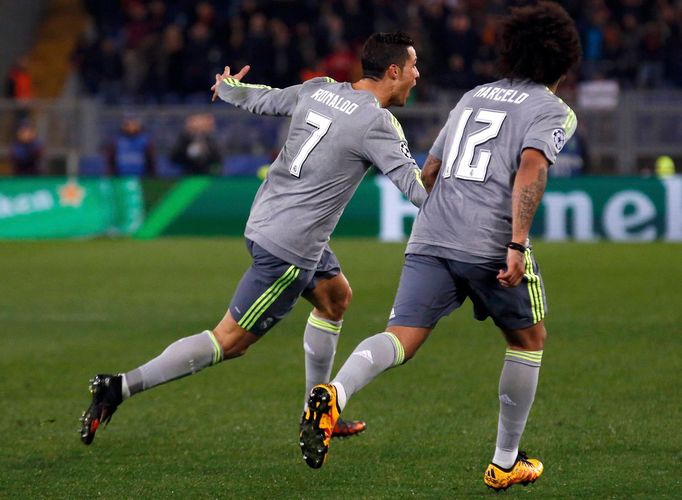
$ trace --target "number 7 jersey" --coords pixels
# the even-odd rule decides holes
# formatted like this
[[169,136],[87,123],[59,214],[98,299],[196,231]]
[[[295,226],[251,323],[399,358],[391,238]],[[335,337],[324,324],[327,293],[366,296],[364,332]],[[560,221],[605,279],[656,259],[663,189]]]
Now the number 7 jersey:
[[427,196],[420,179],[420,172],[410,153],[400,124],[388,110],[382,108],[372,92],[352,89],[351,83],[338,83],[322,76],[285,89],[276,89],[261,85],[244,84],[233,79],[224,79],[218,89],[220,98],[236,106],[258,114],[292,116],[286,142],[270,169],[254,200],[244,235],[279,258],[302,268],[314,269],[330,236],[350,199],[370,166],[374,165],[389,177],[398,188],[418,207]]
[[511,81],[506,79],[477,87],[466,93],[451,112],[430,151],[431,155],[442,161],[437,180],[415,221],[406,252],[442,257],[463,262],[476,263],[505,259],[507,250],[505,244],[512,239],[512,190],[522,151],[527,148],[539,149],[552,165],[568,139],[573,135],[577,122],[574,112],[544,85],[520,80]]

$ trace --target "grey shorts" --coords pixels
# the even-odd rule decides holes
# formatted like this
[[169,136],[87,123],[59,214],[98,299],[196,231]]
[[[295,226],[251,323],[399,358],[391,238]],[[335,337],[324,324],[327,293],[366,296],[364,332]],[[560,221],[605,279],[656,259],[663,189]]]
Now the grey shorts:
[[333,251],[327,246],[324,250],[315,270],[308,270],[297,267],[274,256],[248,238],[245,244],[254,261],[241,278],[230,304],[229,309],[233,317],[241,327],[257,335],[263,335],[290,312],[301,295],[315,288],[319,280],[333,277],[341,272],[340,265]]
[[482,264],[470,264],[437,257],[413,254],[406,255],[399,286],[389,320],[388,325],[432,328],[442,318],[461,306],[468,296],[473,302],[475,319],[483,320],[490,316],[498,327],[513,330],[527,328],[541,321],[548,311],[543,282],[530,248],[525,255],[526,269],[522,284],[512,288],[503,288],[496,279],[499,270],[506,267],[506,262],[493,262]]

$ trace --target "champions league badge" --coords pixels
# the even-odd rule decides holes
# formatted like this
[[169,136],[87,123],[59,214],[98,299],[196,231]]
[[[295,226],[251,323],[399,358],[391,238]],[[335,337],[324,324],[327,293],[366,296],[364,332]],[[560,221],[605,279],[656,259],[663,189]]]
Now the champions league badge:
[[552,134],[553,139],[555,147],[557,152],[560,152],[563,148],[565,144],[565,133],[563,129],[555,129]]
[[410,159],[412,159],[412,156],[410,152],[406,142],[405,143],[404,141],[400,143],[400,149],[404,156]]

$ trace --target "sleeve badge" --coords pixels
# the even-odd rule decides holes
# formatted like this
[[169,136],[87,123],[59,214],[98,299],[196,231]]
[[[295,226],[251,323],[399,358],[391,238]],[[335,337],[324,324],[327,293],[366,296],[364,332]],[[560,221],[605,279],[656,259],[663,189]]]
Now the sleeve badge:
[[412,156],[410,152],[407,144],[405,141],[401,141],[400,144],[400,149],[403,155],[408,158],[412,160]]
[[554,145],[557,153],[562,150],[566,142],[565,133],[563,129],[555,129],[552,134]]

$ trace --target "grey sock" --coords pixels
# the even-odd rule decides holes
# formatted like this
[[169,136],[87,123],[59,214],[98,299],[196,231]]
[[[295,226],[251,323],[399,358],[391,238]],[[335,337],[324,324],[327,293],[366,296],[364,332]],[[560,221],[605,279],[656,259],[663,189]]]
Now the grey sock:
[[494,463],[503,467],[509,467],[513,464],[517,454],[520,440],[536,393],[542,356],[542,351],[519,351],[508,349],[505,356],[504,364],[500,378],[499,387],[500,412],[499,417],[495,456],[493,458]]
[[366,339],[359,344],[341,368],[334,379],[334,384],[341,384],[345,393],[346,401],[338,401],[342,408],[351,396],[369,383],[381,373],[392,367],[402,364],[404,360],[404,350],[399,340],[392,333],[382,332]]
[[342,321],[334,321],[317,317],[311,311],[304,333],[305,366],[306,376],[306,388],[304,405],[307,402],[308,396],[312,388],[316,385],[329,382],[337,345],[342,324]]
[[181,339],[168,346],[160,355],[141,366],[125,374],[125,379],[131,395],[153,387],[197,372],[204,368],[222,361],[222,349],[211,331],[207,331]]

